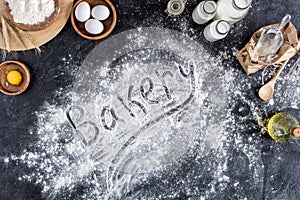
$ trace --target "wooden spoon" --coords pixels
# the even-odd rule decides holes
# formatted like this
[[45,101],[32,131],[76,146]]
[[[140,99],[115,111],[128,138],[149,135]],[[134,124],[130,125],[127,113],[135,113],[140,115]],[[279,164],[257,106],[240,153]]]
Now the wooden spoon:
[[288,61],[289,60],[285,61],[279,69],[271,80],[266,84],[259,89],[259,97],[263,100],[267,100],[271,99],[274,93],[276,81],[279,76],[283,70],[286,65]]

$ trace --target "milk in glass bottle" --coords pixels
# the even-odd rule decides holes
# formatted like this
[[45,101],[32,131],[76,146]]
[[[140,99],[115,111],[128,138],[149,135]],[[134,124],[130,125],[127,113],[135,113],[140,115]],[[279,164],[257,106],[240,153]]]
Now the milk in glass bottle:
[[215,17],[215,19],[221,19],[226,21],[232,24],[242,19],[246,16],[251,5],[252,0],[219,0],[217,3],[217,9]]
[[195,23],[200,24],[204,24],[210,20],[215,16],[217,6],[215,2],[213,1],[202,1],[194,10],[192,14],[192,17]]
[[230,26],[228,22],[224,20],[216,20],[206,26],[203,32],[205,39],[211,42],[213,42],[222,39],[226,37],[230,29]]

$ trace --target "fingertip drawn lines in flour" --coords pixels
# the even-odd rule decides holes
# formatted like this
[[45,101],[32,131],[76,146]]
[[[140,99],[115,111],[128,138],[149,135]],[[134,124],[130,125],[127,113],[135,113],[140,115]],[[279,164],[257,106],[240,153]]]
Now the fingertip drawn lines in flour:
[[174,77],[174,76],[171,71],[165,71],[161,74],[157,71],[155,71],[156,75],[159,79],[160,80],[162,85],[164,89],[168,100],[171,100],[171,95],[168,87],[167,86],[166,81],[166,77],[168,76],[172,78]]
[[[171,90],[166,83],[166,77],[173,78],[174,74],[170,71],[166,71],[160,72],[156,70],[155,73],[158,80],[155,84],[153,79],[149,77],[142,78],[137,87],[133,85],[129,85],[126,99],[117,94],[116,97],[120,104],[103,106],[99,114],[100,116],[100,123],[103,129],[107,131],[112,131],[117,128],[117,123],[124,124],[130,117],[135,118],[139,116],[135,113],[141,111],[145,116],[152,110],[148,105],[158,104],[161,103],[162,108],[160,113],[151,119],[145,121],[145,122],[139,129],[129,133],[129,137],[116,153],[112,160],[112,165],[117,160],[120,153],[137,137],[149,128],[159,122],[159,121],[177,113],[179,118],[184,109],[193,99],[195,91],[195,87],[194,66],[189,64],[188,65],[188,69],[184,69],[181,65],[177,67],[177,73],[185,79],[188,79],[190,88],[186,89],[190,91],[189,95],[183,102],[178,104],[171,96]],[[83,118],[86,118],[84,109],[78,105],[73,105],[66,110],[66,117],[70,124],[76,131],[82,142],[85,147],[95,146],[91,150],[92,155],[91,156],[98,160],[98,156],[101,157],[101,151],[97,151],[97,148],[100,148],[101,144],[100,143],[102,135],[99,127],[96,125],[99,123],[91,120],[83,121]],[[122,107],[123,109],[127,111],[128,117],[124,120],[119,118],[115,110],[114,106]],[[156,91],[162,92],[164,94],[155,95],[160,97],[165,95],[164,100],[168,102],[159,102],[163,100],[161,99],[150,97]],[[164,89],[155,90],[156,87],[160,87]],[[143,99],[141,100],[137,100],[139,96]],[[137,96],[135,90],[139,92]],[[179,123],[181,120],[177,120]]]
[[[153,100],[149,98],[149,95],[153,92],[154,84],[151,78],[150,77],[146,77],[142,79],[140,85],[140,92],[142,97],[147,103],[152,104],[157,104],[160,102],[157,100]],[[149,86],[149,88],[147,90],[145,89],[148,84]]]
[[132,85],[130,85],[128,89],[127,104],[124,99],[118,95],[118,99],[124,107],[129,113],[131,117],[135,117],[135,115],[131,108],[135,106],[139,107],[144,114],[145,115],[147,114],[147,110],[145,106],[140,102],[136,100],[134,100],[132,99],[134,86]]
[[[84,116],[84,111],[82,107],[75,105],[70,107],[66,110],[66,115],[67,119],[72,127],[73,128],[77,131],[77,133],[81,140],[85,147],[86,146],[92,146],[99,137],[99,129],[95,122],[91,121],[82,121],[82,119]],[[72,119],[70,111],[74,112],[74,119]],[[89,134],[89,136],[86,135],[87,131]],[[75,124],[78,123],[78,125]]]
[[[100,43],[94,50],[89,53],[76,74],[73,91],[65,95],[66,101],[64,105],[46,105],[47,109],[38,113],[38,140],[33,151],[25,152],[20,159],[24,163],[34,167],[35,171],[28,176],[23,176],[22,180],[34,181],[38,179],[37,185],[41,183],[43,194],[51,199],[57,194],[72,195],[75,188],[79,188],[80,192],[78,198],[89,199],[121,199],[129,197],[152,199],[141,191],[135,194],[136,189],[152,177],[163,178],[166,174],[171,178],[178,173],[178,169],[191,158],[197,162],[193,169],[197,169],[197,177],[206,177],[208,170],[202,171],[202,165],[206,169],[206,161],[210,161],[209,166],[212,170],[212,179],[206,183],[213,188],[224,188],[219,182],[219,177],[228,172],[223,172],[223,161],[227,160],[228,154],[224,146],[231,143],[222,143],[227,137],[226,132],[221,137],[219,133],[225,131],[224,127],[226,115],[223,110],[228,106],[226,96],[227,86],[223,88],[223,81],[230,84],[234,75],[230,74],[229,78],[222,80],[223,71],[219,68],[223,63],[217,58],[212,57],[201,45],[187,35],[173,30],[149,27],[130,30],[117,34]],[[214,197],[215,190],[205,187],[200,194],[205,198]],[[174,188],[160,197],[169,197],[170,192],[175,194],[178,190]],[[192,187],[193,182],[184,184],[183,191]],[[193,60],[196,64],[190,67],[188,60]],[[88,188],[85,192],[81,192],[82,184]],[[144,109],[130,101],[140,102]],[[261,169],[259,163],[255,162],[257,169]],[[179,182],[177,186],[181,187],[183,183]],[[119,99],[124,100],[123,106]],[[66,110],[67,103],[70,107]],[[193,181],[198,183],[198,178]],[[124,105],[128,106],[128,111]]]
[[[131,135],[128,139],[120,148],[112,158],[110,163],[108,167],[107,168],[107,178],[108,176],[107,187],[110,191],[112,187],[119,178],[119,171],[121,171],[116,169],[122,169],[128,163],[133,164],[127,160],[130,160],[130,158],[125,157],[125,161],[123,161],[124,157],[122,154],[125,150],[127,148],[145,131],[152,126],[153,126],[161,120],[166,118],[176,113],[180,113],[189,103],[191,103],[194,97],[195,93],[195,83],[194,70],[194,66],[189,64],[188,67],[188,72],[184,72],[186,71],[180,66],[179,67],[179,71],[181,75],[185,78],[190,78],[190,93],[188,97],[181,103],[169,109],[167,112],[163,113],[147,123],[143,126],[136,132]],[[156,162],[151,157],[146,158],[151,160],[151,162]]]
[[[108,107],[110,106],[107,106],[103,107],[103,108],[101,112],[101,120],[103,127],[107,130],[111,130],[115,128],[117,120],[118,120],[118,118],[113,108]],[[108,112],[111,118],[111,122],[109,126],[106,119],[106,115]]]

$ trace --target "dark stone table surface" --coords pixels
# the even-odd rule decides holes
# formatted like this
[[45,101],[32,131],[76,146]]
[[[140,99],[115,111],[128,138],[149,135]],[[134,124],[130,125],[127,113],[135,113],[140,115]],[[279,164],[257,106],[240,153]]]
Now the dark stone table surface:
[[[10,53],[5,60],[16,59],[27,64],[31,73],[31,84],[23,95],[13,97],[0,94],[0,159],[14,155],[21,155],[23,150],[36,141],[36,134],[28,134],[37,120],[36,112],[42,107],[45,102],[58,104],[61,99],[57,94],[58,89],[69,90],[74,80],[74,66],[80,66],[87,55],[95,46],[104,41],[89,41],[80,37],[72,28],[69,20],[63,30],[50,42],[42,46],[42,52],[39,56],[32,50],[17,53],[17,59]],[[233,179],[238,180],[242,186],[237,189],[230,184],[207,199],[238,199],[237,192],[248,199],[276,199],[287,200],[300,199],[300,147],[289,144],[278,144],[264,134],[260,140],[263,147],[260,155],[264,166],[263,181],[262,186],[254,187],[248,171],[241,169],[242,155],[232,148],[232,158],[229,162],[228,166],[241,173],[236,173],[229,172],[228,176]],[[216,55],[226,47],[230,48],[233,46],[239,49],[245,45],[253,33],[261,27],[278,22],[287,13],[291,14],[294,25],[300,32],[300,0],[253,0],[252,7],[244,20],[238,23],[227,37],[220,41],[213,43],[206,42],[202,33],[204,26],[193,23],[190,14],[199,1],[188,0],[186,11],[178,18],[186,18],[187,30],[194,29],[189,34],[203,44],[211,54]],[[205,183],[209,182],[209,175],[196,178],[195,167],[201,167],[191,158],[178,168],[174,169],[176,176],[166,175],[160,179],[156,177],[144,184],[139,186],[136,190],[143,191],[140,196],[134,196],[134,191],[125,195],[122,199],[130,199],[134,197],[138,199],[199,199],[206,187]],[[167,2],[166,0],[112,0],[117,9],[118,17],[117,25],[112,35],[141,26],[150,26],[167,28],[183,32],[180,27],[182,20],[171,20],[164,12]],[[30,172],[30,168],[15,162],[6,163],[0,160],[0,200],[15,200],[44,199],[39,186],[27,181],[19,181],[18,177]],[[236,59],[234,57],[227,63],[241,76],[237,79],[247,79],[252,80],[252,86],[250,90],[245,88],[244,95],[246,99],[256,104],[258,109],[266,110],[262,117],[268,117],[281,110],[286,110],[292,113],[300,120],[299,99],[284,99],[288,102],[295,102],[296,108],[278,104],[270,105],[257,97],[257,90],[260,86],[260,74],[247,77]],[[232,108],[232,117],[241,118],[241,128],[243,124],[256,124],[255,119],[244,117],[248,115],[248,105],[241,100],[227,106]],[[254,125],[246,129],[236,128],[233,133],[240,132],[245,140],[252,133],[260,134],[260,128]],[[69,199],[81,199],[80,195],[72,195]],[[157,23],[146,19],[157,17]],[[176,193],[176,197],[167,196]],[[56,199],[69,198],[61,196]],[[192,190],[192,194],[186,190]],[[274,97],[279,99],[280,95]]]

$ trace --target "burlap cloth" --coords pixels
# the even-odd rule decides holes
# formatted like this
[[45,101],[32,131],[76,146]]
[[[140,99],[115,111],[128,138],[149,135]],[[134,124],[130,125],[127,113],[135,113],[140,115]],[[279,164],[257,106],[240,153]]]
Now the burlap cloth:
[[284,39],[284,43],[277,53],[279,55],[270,63],[268,63],[259,59],[257,55],[254,51],[254,48],[260,36],[263,31],[269,28],[276,28],[279,24],[275,24],[263,27],[253,34],[250,40],[243,49],[236,53],[236,56],[245,71],[248,75],[256,72],[270,65],[279,66],[286,64],[289,59],[296,55],[300,48],[300,43],[297,34],[297,30],[290,21],[281,31],[282,31]]

